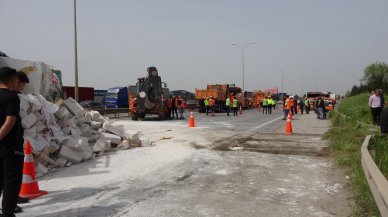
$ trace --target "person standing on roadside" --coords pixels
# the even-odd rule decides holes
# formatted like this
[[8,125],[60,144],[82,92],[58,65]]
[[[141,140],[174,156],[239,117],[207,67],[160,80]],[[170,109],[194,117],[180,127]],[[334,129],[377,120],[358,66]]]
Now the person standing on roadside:
[[232,103],[233,105],[233,116],[238,116],[238,100],[235,98],[234,98]]
[[319,114],[318,119],[326,119],[326,115],[325,113],[326,111],[324,99],[321,96],[318,98],[317,105],[319,111],[318,114]]
[[19,115],[20,109],[20,101],[17,94],[13,91],[16,91],[16,82],[17,77],[16,70],[8,67],[0,68],[0,147],[0,184],[3,201],[2,202],[2,216],[9,217],[14,217],[18,198],[22,182],[24,157],[23,146],[24,141],[23,136],[23,129],[21,123],[21,119]]
[[303,115],[304,111],[304,102],[303,98],[301,98],[297,101],[299,101],[299,108],[302,115]]
[[214,116],[215,116],[215,101],[213,96],[212,96],[209,101],[210,107],[210,112],[211,114],[209,115]]
[[310,102],[308,98],[306,96],[304,99],[304,105],[306,110],[306,114],[309,114],[310,110]]
[[267,114],[268,110],[268,100],[266,96],[263,100],[263,115],[264,113]]
[[230,116],[230,98],[229,96],[226,100],[226,106],[225,104],[226,108],[227,116]]
[[206,116],[210,115],[209,114],[210,106],[209,100],[209,97],[206,97],[206,99],[204,101],[205,108],[206,112]]
[[178,100],[179,105],[179,109],[180,117],[179,119],[183,120],[185,119],[184,116],[184,112],[186,108],[186,101],[180,96],[179,95],[180,103]]
[[379,90],[375,90],[375,93],[369,97],[369,102],[368,104],[371,110],[372,115],[373,119],[373,124],[378,124],[380,119],[381,107],[382,104],[381,103],[380,93]]
[[284,107],[283,112],[284,110],[284,116],[282,120],[286,120],[291,108],[291,103],[290,103],[291,101],[288,95],[286,95],[284,102]]
[[167,99],[167,105],[168,115],[168,119],[171,119],[172,116],[171,116],[173,104],[173,100],[172,96],[168,96],[170,97]]
[[290,110],[292,115],[294,115],[294,113],[295,101],[293,96],[291,96],[290,98],[289,96],[290,109],[289,107]]
[[172,98],[172,110],[171,108],[172,116],[171,114],[173,120],[175,116],[174,117],[174,113],[176,115],[176,119],[178,119],[178,114],[177,110],[178,104],[178,97],[177,99],[174,95]]

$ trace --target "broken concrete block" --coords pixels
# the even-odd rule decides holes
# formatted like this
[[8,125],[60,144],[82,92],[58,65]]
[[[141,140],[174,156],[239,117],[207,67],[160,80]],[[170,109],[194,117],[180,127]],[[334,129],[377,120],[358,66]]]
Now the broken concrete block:
[[150,139],[145,137],[140,137],[141,145],[143,147],[150,147],[152,143]]
[[92,158],[93,154],[92,150],[88,151],[84,151],[79,153],[82,155],[82,161],[86,161]]
[[122,143],[119,144],[117,148],[117,149],[126,150],[130,148],[130,144],[129,144],[128,140],[123,140]]
[[139,142],[140,141],[139,136],[140,138],[140,133],[136,131],[130,130],[126,130],[123,136],[124,138],[125,139],[136,142]]
[[72,138],[67,139],[63,142],[63,146],[66,146],[73,149],[74,150],[78,152],[89,151],[90,149],[88,143],[88,138],[84,137],[80,137],[76,139]]
[[92,129],[97,130],[102,127],[102,124],[100,122],[94,121],[90,121],[90,125]]
[[69,112],[75,116],[81,117],[79,116],[84,116],[86,112],[74,99],[70,97],[64,101],[64,104],[69,111]]
[[92,111],[90,112],[89,112],[92,117],[92,120],[95,121],[99,121],[99,120],[101,116],[102,115],[98,112],[96,111]]
[[75,151],[69,147],[63,145],[58,155],[61,158],[63,158],[73,163],[77,163],[81,162],[82,158],[82,155],[79,153]]
[[62,118],[69,115],[70,113],[66,107],[64,106],[60,106],[58,110],[55,114],[59,119],[63,119]]
[[92,114],[91,116],[90,112],[87,112],[85,115],[85,121],[88,123],[92,121]]
[[106,150],[107,150],[111,149],[112,145],[111,141],[109,140],[104,141],[106,142]]
[[34,114],[37,118],[38,121],[43,121],[43,118],[40,112],[35,112]]
[[67,163],[68,161],[67,160],[62,158],[58,158],[56,161],[59,165],[60,167],[64,167]]
[[43,123],[42,121],[37,121],[34,126],[36,128],[36,132],[38,133],[44,130],[46,127]]
[[106,133],[106,130],[102,128],[101,128],[97,130],[99,133]]
[[35,126],[31,127],[30,129],[26,129],[24,132],[24,134],[28,136],[33,138],[34,137],[36,136],[37,130]]
[[104,152],[106,149],[106,141],[102,139],[100,139],[94,144],[93,148],[93,152]]
[[120,137],[124,137],[123,136],[125,132],[122,130],[110,124],[106,123],[105,124],[104,122],[103,127],[105,130],[110,132]]
[[98,120],[98,123],[99,121],[102,125],[106,123],[108,123],[110,122],[101,116]]
[[38,173],[47,174],[49,171],[46,166],[45,167],[42,163],[38,163],[36,166],[37,171]]
[[30,128],[38,121],[36,116],[32,113],[28,115],[24,118],[23,117],[22,124],[23,128],[28,129]]
[[89,143],[93,143],[99,139],[100,139],[100,135],[99,134],[95,134],[93,135],[89,137],[88,136],[88,141]]
[[103,133],[101,134],[103,139],[105,140],[109,140],[112,142],[110,143],[119,144],[121,143],[121,137],[118,136],[113,134],[107,133]]

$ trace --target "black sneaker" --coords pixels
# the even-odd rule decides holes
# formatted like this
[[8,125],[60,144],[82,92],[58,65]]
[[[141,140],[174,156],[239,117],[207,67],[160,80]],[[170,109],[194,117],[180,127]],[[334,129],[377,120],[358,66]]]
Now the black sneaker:
[[19,195],[17,202],[18,204],[22,204],[30,202],[29,201],[29,199],[24,197],[20,197]]
[[18,206],[16,206],[15,211],[15,213],[22,213],[23,211],[22,207]]

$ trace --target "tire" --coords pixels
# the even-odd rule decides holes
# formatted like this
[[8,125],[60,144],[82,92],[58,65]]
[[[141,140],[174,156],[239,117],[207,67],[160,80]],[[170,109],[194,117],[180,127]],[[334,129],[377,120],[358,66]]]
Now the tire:
[[144,119],[145,117],[145,113],[140,113],[139,116],[140,119]]
[[132,120],[137,121],[138,119],[138,115],[139,114],[135,113],[131,115]]

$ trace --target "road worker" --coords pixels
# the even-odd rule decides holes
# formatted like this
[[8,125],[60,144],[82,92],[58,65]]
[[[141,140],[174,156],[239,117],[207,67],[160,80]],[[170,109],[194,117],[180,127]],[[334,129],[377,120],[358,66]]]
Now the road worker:
[[290,97],[289,98],[290,108],[289,108],[293,116],[294,114],[295,100],[293,96],[292,96]]
[[211,116],[215,116],[215,101],[213,96],[212,96],[209,101],[210,106]]
[[287,94],[284,101],[284,107],[283,112],[284,110],[284,115],[283,120],[286,120],[287,117],[289,112],[290,112],[291,106],[291,100]]
[[179,95],[180,101],[179,108],[180,118],[178,118],[183,120],[185,119],[184,116],[184,112],[186,108],[186,101],[180,96]]
[[238,116],[238,100],[235,98],[234,98],[232,103],[233,105],[233,116]]
[[266,96],[263,100],[263,115],[264,113],[267,114],[268,110],[268,100]]
[[204,100],[205,109],[206,111],[206,115],[209,115],[210,105],[209,101],[209,97],[205,97],[207,98]]
[[178,104],[177,99],[174,95],[172,98],[172,104],[171,115],[173,120],[174,118],[174,114],[176,115],[176,119],[178,119],[178,115],[177,108]]
[[267,104],[267,109],[269,114],[272,114],[273,101],[271,97],[268,97]]
[[304,105],[306,110],[306,114],[309,114],[310,110],[310,102],[308,98],[306,96],[304,99]]
[[226,108],[227,116],[230,116],[230,98],[229,96],[226,100],[226,106],[225,104]]
[[173,104],[173,100],[172,96],[169,96],[169,98],[167,100],[168,117],[168,119],[171,119],[172,116],[171,116]]
[[299,98],[298,101],[298,105],[301,113],[303,116],[304,110],[304,102],[302,98]]

